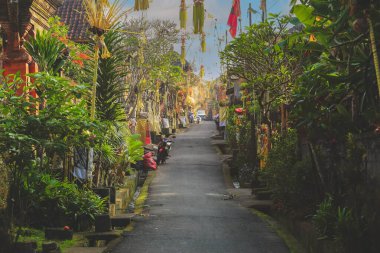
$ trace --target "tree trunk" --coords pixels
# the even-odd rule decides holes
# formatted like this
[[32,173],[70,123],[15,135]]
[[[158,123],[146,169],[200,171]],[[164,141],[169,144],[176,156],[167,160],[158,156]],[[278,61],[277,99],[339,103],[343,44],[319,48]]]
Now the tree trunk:
[[258,167],[258,162],[257,145],[256,122],[255,114],[248,111],[248,119],[250,120],[251,126],[250,137],[251,135],[250,142],[249,153],[253,155],[250,155],[251,159],[250,162],[253,169],[259,168]]

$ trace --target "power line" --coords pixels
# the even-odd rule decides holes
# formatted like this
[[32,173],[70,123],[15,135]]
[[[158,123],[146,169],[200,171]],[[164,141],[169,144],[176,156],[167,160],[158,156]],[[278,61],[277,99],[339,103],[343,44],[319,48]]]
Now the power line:
[[279,0],[276,1],[276,2],[271,5],[272,6],[267,9],[269,10],[276,6],[279,2]]

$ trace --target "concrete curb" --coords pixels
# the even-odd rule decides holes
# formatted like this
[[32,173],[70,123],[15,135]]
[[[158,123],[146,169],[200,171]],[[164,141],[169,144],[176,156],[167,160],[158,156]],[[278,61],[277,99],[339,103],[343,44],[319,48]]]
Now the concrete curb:
[[234,188],[232,179],[230,173],[230,168],[226,162],[224,162],[224,156],[222,152],[216,143],[212,143],[211,139],[211,143],[215,148],[216,152],[222,161],[221,167],[224,178],[226,189],[228,193],[237,204],[251,211],[251,213],[259,218],[271,227],[276,234],[280,237],[289,249],[291,253],[302,253],[306,252],[304,249],[291,233],[288,231],[272,217],[252,207],[254,204],[264,202],[266,201],[255,200],[252,198],[251,189],[243,188],[238,189]]
[[[121,233],[121,237],[111,241],[111,243],[110,241],[106,247],[106,249],[101,252],[103,253],[109,253],[113,251],[123,240],[125,236],[123,235],[126,233],[122,232]],[[143,187],[142,185],[141,189],[146,189],[148,196],[149,194],[149,189],[150,185],[154,179],[155,178],[155,174],[151,176],[151,178],[145,181]],[[142,191],[141,190],[140,195],[144,192]],[[146,198],[144,201],[145,204],[146,200]]]

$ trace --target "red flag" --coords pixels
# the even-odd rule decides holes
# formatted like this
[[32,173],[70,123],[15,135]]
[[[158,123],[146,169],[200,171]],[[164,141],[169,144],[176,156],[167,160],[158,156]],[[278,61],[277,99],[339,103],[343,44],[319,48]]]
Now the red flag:
[[230,26],[230,30],[229,30],[232,37],[234,38],[236,37],[238,22],[238,16],[239,18],[241,14],[240,5],[240,0],[234,0],[229,17],[227,24]]

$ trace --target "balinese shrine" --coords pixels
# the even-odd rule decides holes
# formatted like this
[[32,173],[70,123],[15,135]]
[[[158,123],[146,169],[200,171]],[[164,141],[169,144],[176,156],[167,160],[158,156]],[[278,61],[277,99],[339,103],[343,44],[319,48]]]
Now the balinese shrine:
[[26,74],[37,72],[38,68],[36,64],[25,51],[22,46],[24,42],[29,38],[35,35],[37,30],[49,29],[48,22],[49,18],[56,14],[58,7],[61,6],[64,0],[0,0],[0,33],[1,37],[0,44],[0,68],[4,69],[3,75],[15,74],[19,72],[22,78],[27,81]]

